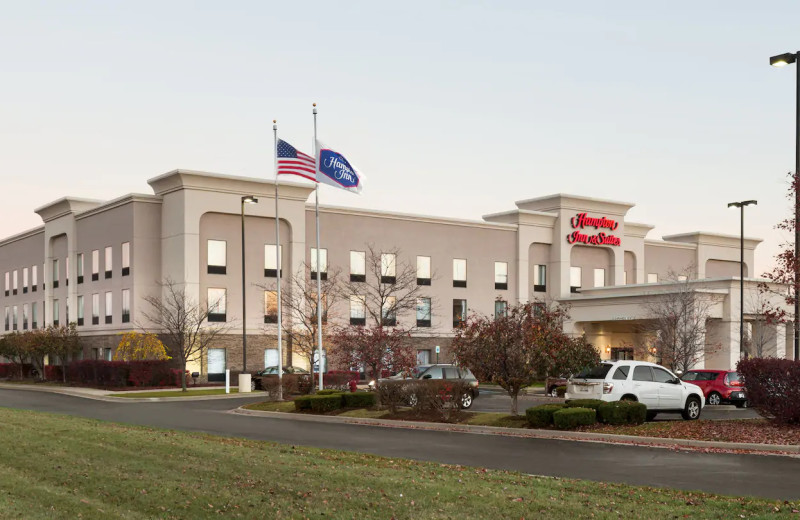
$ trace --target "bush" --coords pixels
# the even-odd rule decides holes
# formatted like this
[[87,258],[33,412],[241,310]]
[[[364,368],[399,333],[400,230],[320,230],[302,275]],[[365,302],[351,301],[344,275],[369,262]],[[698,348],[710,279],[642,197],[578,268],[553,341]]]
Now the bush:
[[564,430],[575,428],[579,426],[592,425],[596,423],[596,410],[589,408],[574,407],[572,408],[566,408],[556,411],[553,415],[553,422],[556,428]]
[[604,403],[604,401],[595,399],[574,399],[566,402],[566,407],[571,408],[590,408],[597,411],[599,407]]
[[343,400],[344,407],[355,408],[370,407],[375,406],[377,401],[375,393],[367,392],[360,392],[356,393],[346,393],[342,394]]
[[339,409],[343,406],[342,394],[336,394],[334,395],[321,395],[309,396],[311,410],[318,413],[323,413]]
[[311,410],[311,396],[301,396],[294,399],[295,411]]
[[0,378],[20,378],[30,375],[34,365],[28,364],[19,365],[15,363],[0,363]]
[[556,389],[557,395],[559,398],[563,398],[565,396],[567,388],[566,386],[558,386]]
[[546,404],[526,409],[526,417],[530,425],[534,427],[547,427],[553,425],[553,414],[557,411],[564,409],[567,406],[564,404]]
[[[305,395],[309,393],[311,389],[311,385],[310,376],[297,374],[283,374],[282,378],[283,394],[285,396],[297,394]],[[277,375],[267,375],[265,376],[257,376],[258,383],[257,388],[263,389],[272,397],[277,397],[278,391],[278,385],[279,379]]]
[[461,396],[470,390],[468,382],[460,380],[438,380],[400,379],[379,381],[376,385],[377,398],[381,405],[389,408],[391,413],[395,413],[398,406],[406,406],[413,403],[414,409],[418,412],[434,410],[446,421],[450,419],[452,413],[460,411]]
[[744,360],[740,360],[737,366],[737,370],[743,380],[743,384],[746,389],[748,405],[756,410],[762,415],[771,419],[780,424],[800,424],[800,361],[794,360],[771,358],[752,358]]
[[[348,390],[350,381],[354,379],[358,379],[357,372],[355,377],[353,376],[353,372],[347,371],[333,371],[323,374],[323,387],[326,389],[343,390]],[[318,388],[319,382],[319,373],[314,373],[314,388]]]
[[315,395],[329,395],[342,394],[342,390],[328,389],[324,389],[322,390],[318,390]]
[[647,415],[647,408],[644,404],[633,401],[616,401],[614,402],[603,402],[597,409],[597,418],[599,422],[612,425],[637,424],[641,424],[645,422]]

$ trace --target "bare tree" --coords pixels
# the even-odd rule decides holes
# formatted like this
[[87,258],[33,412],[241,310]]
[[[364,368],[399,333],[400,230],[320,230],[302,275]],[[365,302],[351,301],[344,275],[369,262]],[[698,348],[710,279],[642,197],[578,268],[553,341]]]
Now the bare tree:
[[[220,302],[209,302],[205,304],[195,301],[187,295],[185,289],[170,278],[158,283],[162,290],[160,296],[147,296],[143,299],[150,305],[150,310],[142,313],[155,329],[154,331],[162,337],[171,354],[178,360],[185,374],[187,362],[203,356],[209,346],[222,334],[229,330],[230,326],[227,322],[210,324],[207,319]],[[186,391],[186,377],[181,377],[183,391]],[[137,324],[143,331],[148,329],[141,324]]]
[[750,316],[750,326],[745,328],[744,332],[745,346],[745,353],[750,357],[764,357],[777,355],[777,350],[772,347],[777,338],[776,327],[786,323],[785,315],[781,316],[774,311],[775,307],[770,299],[771,292],[766,289],[766,284],[761,284],[756,293],[751,293],[745,305],[745,314]]
[[700,291],[697,282],[690,279],[691,267],[679,272],[669,271],[667,280],[672,282],[662,292],[653,294],[650,300],[645,304],[649,317],[645,330],[651,333],[650,353],[662,364],[675,371],[687,371],[701,360],[712,348],[706,344],[706,325],[713,302],[712,296]]
[[[313,365],[314,356],[318,346],[317,337],[318,321],[316,312],[317,300],[317,285],[316,278],[311,276],[310,267],[304,263],[299,267],[297,271],[286,279],[281,292],[283,331],[293,350],[308,360],[309,365]],[[341,296],[340,277],[338,269],[329,269],[321,283],[322,327],[323,336],[327,337],[336,317],[330,312]],[[275,291],[275,283],[270,284],[257,284],[261,289]],[[272,315],[265,312],[265,316],[273,317],[277,323],[277,315]]]

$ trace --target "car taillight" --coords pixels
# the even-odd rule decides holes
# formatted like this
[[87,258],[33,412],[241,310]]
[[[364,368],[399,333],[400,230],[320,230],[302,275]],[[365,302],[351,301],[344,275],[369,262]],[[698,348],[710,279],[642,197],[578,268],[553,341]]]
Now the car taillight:
[[730,381],[729,384],[729,386],[736,387],[740,387],[742,386],[740,381]]
[[604,382],[603,385],[603,393],[605,394],[609,394],[612,392],[613,388],[613,383]]

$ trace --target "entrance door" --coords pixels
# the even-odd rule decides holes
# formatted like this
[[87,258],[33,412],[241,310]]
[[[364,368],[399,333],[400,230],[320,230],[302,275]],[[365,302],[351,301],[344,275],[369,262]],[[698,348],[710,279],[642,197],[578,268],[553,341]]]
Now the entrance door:
[[226,358],[226,349],[222,348],[208,348],[208,378],[209,382],[220,381],[225,382]]
[[264,364],[264,368],[277,367],[279,363],[279,357],[277,349],[266,349],[265,352]]

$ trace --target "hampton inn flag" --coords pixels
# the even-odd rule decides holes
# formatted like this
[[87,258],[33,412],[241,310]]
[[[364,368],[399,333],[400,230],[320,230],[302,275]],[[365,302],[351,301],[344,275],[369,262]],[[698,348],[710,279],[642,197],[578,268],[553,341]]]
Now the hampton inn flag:
[[285,141],[278,139],[277,144],[277,175],[287,174],[298,175],[312,181],[316,181],[315,174],[316,170],[316,166],[314,158],[301,152]]
[[317,182],[334,186],[355,193],[360,193],[362,190],[362,176],[352,164],[341,154],[327,147],[318,140],[317,143],[317,161],[316,178]]

